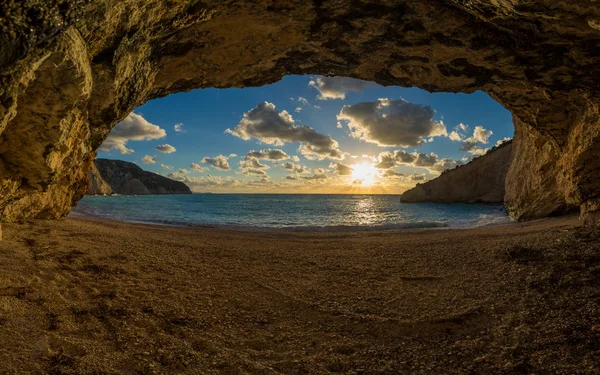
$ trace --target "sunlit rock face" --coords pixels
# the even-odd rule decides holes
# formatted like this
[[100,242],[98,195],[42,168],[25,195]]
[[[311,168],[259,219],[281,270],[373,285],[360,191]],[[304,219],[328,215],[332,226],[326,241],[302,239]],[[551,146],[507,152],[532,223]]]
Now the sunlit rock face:
[[510,162],[512,143],[507,143],[483,156],[477,158],[465,165],[446,171],[436,178],[423,184],[419,184],[413,188],[403,193],[401,199],[403,203],[433,202],[438,203],[503,203],[505,195],[505,178]]
[[89,185],[85,195],[109,195],[113,193],[113,190],[109,184],[104,180],[95,163],[92,163],[91,169],[88,174]]
[[312,74],[348,76],[390,85],[415,86],[432,91],[469,92],[484,90],[510,110],[515,117],[516,133],[512,162],[506,181],[506,207],[518,219],[530,219],[567,210],[569,206],[581,206],[584,214],[600,207],[600,126],[598,117],[600,34],[600,7],[595,0],[564,1],[546,0],[488,0],[298,1],[52,0],[26,0],[17,2],[0,0],[3,13],[0,27],[0,204],[8,220],[24,217],[61,218],[85,192],[92,156],[114,124],[147,100],[180,91],[204,87],[238,87],[262,85],[280,80],[285,74]]

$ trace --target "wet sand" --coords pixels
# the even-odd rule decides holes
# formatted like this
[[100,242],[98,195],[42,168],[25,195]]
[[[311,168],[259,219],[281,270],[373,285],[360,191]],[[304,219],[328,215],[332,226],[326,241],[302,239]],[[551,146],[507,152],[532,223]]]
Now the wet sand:
[[324,373],[411,374],[600,374],[600,234],[580,227],[574,216],[525,223],[464,230],[431,230],[353,233],[299,233],[237,231],[138,225],[79,218],[56,221],[35,221],[3,225],[4,240],[0,241],[0,374],[319,374]]

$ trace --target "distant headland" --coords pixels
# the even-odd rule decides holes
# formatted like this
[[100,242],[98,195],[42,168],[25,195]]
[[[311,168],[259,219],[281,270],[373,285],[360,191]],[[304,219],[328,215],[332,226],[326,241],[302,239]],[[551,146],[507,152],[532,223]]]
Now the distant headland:
[[92,169],[89,173],[89,178],[90,184],[86,195],[109,195],[113,194],[126,195],[171,194],[191,194],[190,188],[182,182],[176,181],[160,175],[151,172],[145,171],[134,163],[118,160],[103,159],[99,158],[94,160],[94,164]]

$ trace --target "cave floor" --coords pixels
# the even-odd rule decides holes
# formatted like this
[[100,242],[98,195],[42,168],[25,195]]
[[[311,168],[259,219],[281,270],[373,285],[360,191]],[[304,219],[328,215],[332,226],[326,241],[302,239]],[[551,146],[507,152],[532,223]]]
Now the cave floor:
[[297,374],[341,373],[388,374],[596,374],[600,373],[600,233],[579,227],[576,217],[563,217],[525,223],[464,230],[434,230],[352,233],[296,233],[237,231],[151,226],[75,218],[58,221],[31,221],[3,225],[4,238],[0,243],[0,373],[39,374]]

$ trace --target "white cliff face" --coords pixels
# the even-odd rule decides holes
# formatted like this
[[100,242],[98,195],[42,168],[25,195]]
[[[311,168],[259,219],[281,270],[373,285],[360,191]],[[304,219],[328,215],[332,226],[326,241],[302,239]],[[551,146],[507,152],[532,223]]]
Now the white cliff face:
[[407,191],[402,194],[401,202],[405,203],[424,202],[449,203],[503,203],[505,194],[505,181],[506,173],[509,168],[512,144],[507,144],[476,159],[467,164],[445,172],[436,178]]
[[87,190],[86,195],[109,195],[113,193],[111,186],[103,179],[94,162],[91,169],[88,173],[89,186]]
[[596,78],[600,75],[600,33],[596,27],[600,12],[596,0],[582,0],[575,3],[551,0],[515,1],[470,1],[448,0],[347,2],[339,1],[292,2],[287,0],[242,2],[232,6],[217,0],[196,1],[138,0],[28,0],[13,2],[0,0],[4,13],[0,32],[0,208],[6,208],[6,219],[63,217],[88,188],[87,177],[95,152],[114,125],[136,107],[153,98],[201,87],[242,87],[273,83],[286,74],[316,74],[354,77],[387,85],[417,86],[431,91],[470,92],[483,89],[514,114],[516,131],[512,163],[506,178],[506,207],[513,217],[528,219],[563,211],[573,205],[580,206],[584,215],[598,210],[600,199],[600,119],[598,108],[600,93]]

